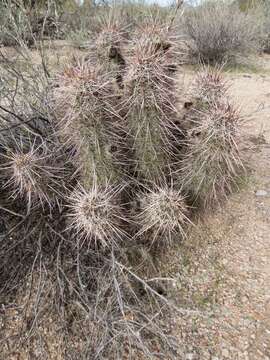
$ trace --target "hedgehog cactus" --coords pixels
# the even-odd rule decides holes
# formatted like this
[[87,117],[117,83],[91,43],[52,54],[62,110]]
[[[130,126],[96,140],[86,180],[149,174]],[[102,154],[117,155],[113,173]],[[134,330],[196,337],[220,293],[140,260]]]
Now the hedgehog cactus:
[[222,72],[222,67],[217,67],[213,68],[209,66],[204,66],[197,74],[195,81],[193,92],[193,97],[200,102],[206,103],[214,103],[222,99],[226,98],[228,94],[229,84],[223,77]]
[[102,67],[103,70],[112,74],[117,86],[121,88],[122,86],[122,73],[125,67],[125,61],[123,55],[123,45],[127,39],[127,34],[126,27],[123,22],[121,17],[114,8],[106,17],[102,17],[99,19],[98,30],[100,30],[93,34],[93,38],[88,47],[89,51],[87,56],[87,60],[91,65]]
[[188,217],[188,209],[183,196],[181,192],[166,186],[162,187],[155,187],[153,190],[149,189],[147,193],[143,193],[138,197],[140,205],[140,212],[135,216],[135,220],[140,229],[136,235],[141,237],[143,235],[147,242],[156,243],[154,242],[162,243],[170,246],[175,235],[185,237],[185,230],[186,226],[190,221]]
[[[175,358],[176,348],[157,323],[161,302],[166,298],[150,284],[164,279],[153,275],[148,282],[146,266],[154,259],[148,254],[149,246],[171,245],[174,240],[180,240],[186,236],[192,209],[195,205],[212,206],[232,191],[242,173],[243,167],[239,150],[238,130],[241,118],[229,101],[227,84],[222,78],[220,70],[205,68],[198,74],[192,93],[192,100],[187,104],[185,118],[179,119],[174,74],[175,70],[174,59],[179,53],[168,25],[150,17],[136,31],[125,52],[122,45],[125,40],[122,24],[112,17],[105,22],[94,40],[93,57],[65,68],[54,80],[51,89],[52,106],[46,117],[15,114],[16,102],[13,98],[8,109],[1,105],[0,153],[2,196],[0,228],[6,228],[3,232],[0,273],[2,281],[1,292],[8,286],[14,292],[18,271],[31,271],[31,277],[43,282],[43,275],[50,277],[48,297],[59,297],[59,307],[76,304],[74,329],[92,329],[95,333],[91,341],[82,342],[81,356],[92,353],[94,358],[148,358],[156,355],[156,338],[158,332],[166,348],[173,352],[165,358]],[[145,300],[153,299],[144,310],[145,302],[139,300],[142,295]],[[6,102],[12,95],[3,98]],[[33,120],[38,126],[32,127]],[[116,88],[114,80],[119,80]],[[27,206],[28,214],[23,214]],[[84,338],[89,339],[89,331]],[[154,303],[158,305],[157,312]]]
[[79,187],[70,195],[70,212],[69,216],[70,220],[70,229],[74,230],[79,239],[83,240],[92,238],[96,245],[100,243],[104,247],[115,245],[122,241],[125,236],[122,227],[124,220],[122,216],[122,211],[120,194],[122,189],[121,186],[116,187],[108,184],[100,186],[96,184],[93,184],[92,189],[86,191],[83,187]]
[[132,146],[134,154],[134,162],[135,172],[140,178],[151,182],[158,183],[161,178],[166,172],[170,163],[170,153],[171,149],[170,136],[173,125],[173,120],[176,115],[176,111],[174,103],[175,98],[174,91],[174,81],[171,76],[170,69],[170,57],[166,50],[153,46],[152,42],[147,43],[143,40],[142,42],[138,41],[132,46],[131,53],[127,61],[126,75],[124,80],[125,90],[125,101],[128,109],[127,114],[129,129],[129,133],[132,139]]
[[13,145],[6,146],[4,156],[3,168],[6,172],[6,178],[5,187],[12,189],[12,197],[15,198],[26,199],[28,210],[35,206],[41,204],[43,208],[46,204],[51,208],[59,199],[63,190],[62,180],[64,177],[64,169],[59,167],[56,161],[57,160],[46,144],[38,139],[31,140],[21,139],[18,141],[14,140]]
[[186,150],[182,157],[180,168],[180,182],[196,203],[208,207],[213,205],[230,193],[236,185],[240,175],[243,170],[243,165],[238,148],[239,138],[239,125],[241,118],[237,110],[227,103],[212,103],[208,109],[200,112],[200,118],[196,121],[194,120],[188,136],[186,140]]
[[96,180],[99,184],[116,181],[118,174],[117,165],[117,157],[120,142],[118,133],[120,130],[119,120],[114,109],[114,104],[116,97],[113,92],[111,78],[103,74],[100,68],[93,69],[89,64],[83,63],[65,70],[59,77],[57,81],[58,85],[55,90],[55,110],[57,118],[61,118],[58,125],[60,135],[64,142],[68,142],[75,148],[76,162],[80,169],[82,185],[86,188],[91,189]]

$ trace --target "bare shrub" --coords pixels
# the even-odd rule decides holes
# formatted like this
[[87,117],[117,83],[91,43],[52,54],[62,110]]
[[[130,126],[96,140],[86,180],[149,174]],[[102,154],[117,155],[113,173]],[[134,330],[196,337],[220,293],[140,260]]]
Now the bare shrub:
[[26,2],[20,1],[16,2],[9,0],[3,0],[0,5],[1,8],[0,23],[1,34],[0,39],[0,46],[21,46],[24,44],[28,46],[33,46],[37,40],[40,40],[46,37],[55,38],[62,36],[60,27],[60,17],[58,14],[59,6],[59,2],[51,1],[41,4],[30,4],[30,2]]
[[248,13],[241,12],[237,6],[230,5],[222,0],[217,2],[206,2],[201,5],[187,11],[184,16],[184,30],[190,42],[189,43],[191,55],[202,61],[211,63],[216,62],[220,63],[244,59],[252,53],[257,52],[260,48],[260,26],[254,17]]

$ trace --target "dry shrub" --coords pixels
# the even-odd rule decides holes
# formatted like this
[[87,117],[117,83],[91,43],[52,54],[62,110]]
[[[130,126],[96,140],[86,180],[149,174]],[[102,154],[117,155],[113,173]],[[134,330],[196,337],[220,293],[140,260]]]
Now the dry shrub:
[[265,2],[261,2],[253,12],[256,17],[258,22],[261,24],[262,30],[261,38],[263,51],[267,53],[270,53],[270,5],[266,0]]
[[251,54],[257,52],[260,48],[260,26],[256,20],[256,18],[248,13],[241,12],[237,6],[231,5],[224,1],[206,2],[201,5],[187,11],[184,17],[184,29],[189,41],[190,52],[193,57],[207,63],[217,63],[232,62],[240,60],[244,60]]
[[58,12],[59,8],[59,1],[52,1],[34,6],[35,5],[30,6],[30,2],[25,2],[21,1],[15,2],[11,0],[3,0],[0,5],[1,14],[0,15],[0,27],[1,31],[0,42],[0,46],[20,46],[24,45],[29,46],[33,46],[37,40],[42,40],[46,37],[53,39],[63,36],[61,32]]

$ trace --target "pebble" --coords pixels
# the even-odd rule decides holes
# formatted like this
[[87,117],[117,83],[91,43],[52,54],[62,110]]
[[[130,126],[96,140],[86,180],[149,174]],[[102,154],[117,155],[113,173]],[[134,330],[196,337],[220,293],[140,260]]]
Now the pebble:
[[223,349],[222,352],[222,356],[225,358],[229,358],[230,356],[228,349]]
[[268,195],[268,192],[265,190],[257,190],[255,194],[257,197],[264,197]]

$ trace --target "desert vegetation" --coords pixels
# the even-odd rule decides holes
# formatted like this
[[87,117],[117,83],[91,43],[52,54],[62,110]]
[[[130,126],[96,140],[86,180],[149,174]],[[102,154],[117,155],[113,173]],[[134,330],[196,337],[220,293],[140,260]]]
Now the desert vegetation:
[[242,13],[237,4],[230,5],[225,1],[219,1],[215,2],[208,2],[202,6],[199,6],[188,11],[184,19],[184,28],[187,35],[190,40],[190,44],[191,54],[195,57],[204,62],[211,63],[220,63],[237,61],[237,57],[246,58],[248,55],[256,53],[260,48],[261,25],[255,15],[248,11]]
[[[12,346],[7,349],[7,357],[33,345],[42,358],[54,358],[46,345],[46,321],[62,331],[61,359],[149,359],[153,358],[177,359],[179,348],[164,324],[164,320],[179,314],[183,317],[193,311],[187,307],[180,308],[167,296],[165,288],[173,280],[160,274],[156,262],[173,244],[188,241],[189,232],[196,221],[196,216],[220,206],[238,186],[246,171],[241,146],[241,132],[242,116],[229,94],[230,83],[224,79],[221,66],[211,63],[222,63],[258,51],[261,45],[261,33],[252,14],[241,13],[234,5],[211,3],[191,8],[182,3],[170,8],[134,4],[91,7],[86,11],[75,7],[75,14],[63,21],[70,4],[45,2],[36,7],[25,2],[0,1],[1,11],[0,88],[0,163],[1,185],[0,298],[7,306],[24,288],[28,294],[23,300],[22,320],[19,331],[11,332]],[[63,38],[84,47],[79,56],[72,53],[66,64],[51,65],[46,39]],[[191,57],[208,64],[198,70],[188,94],[189,101],[180,107],[178,98],[187,94],[179,93],[179,75],[185,71],[184,63]],[[15,55],[10,58],[5,49],[6,45],[15,47]],[[39,54],[39,63],[33,60],[32,48]]]

